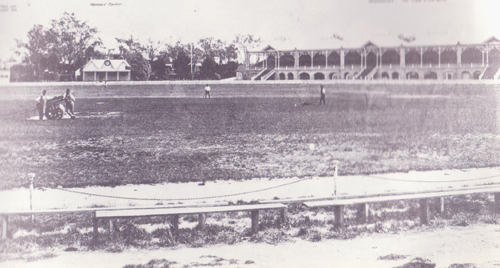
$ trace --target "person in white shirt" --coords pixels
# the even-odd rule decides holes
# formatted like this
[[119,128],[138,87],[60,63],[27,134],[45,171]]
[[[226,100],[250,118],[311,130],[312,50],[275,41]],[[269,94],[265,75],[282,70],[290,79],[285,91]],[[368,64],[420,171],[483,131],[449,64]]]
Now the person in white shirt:
[[74,109],[75,97],[70,93],[70,89],[66,89],[66,93],[63,96],[66,106],[66,112],[70,115],[71,119],[75,119],[76,118],[74,114]]
[[209,85],[207,84],[206,83],[205,90],[204,98],[209,98],[210,100],[210,91],[211,89]]
[[41,95],[35,100],[36,106],[37,111],[38,109],[39,116],[39,120],[43,120],[43,119],[45,112],[47,100],[46,93],[48,91],[44,90],[43,89],[42,95]]
[[323,102],[323,105],[325,105],[326,91],[323,85],[321,85],[320,88],[320,106]]

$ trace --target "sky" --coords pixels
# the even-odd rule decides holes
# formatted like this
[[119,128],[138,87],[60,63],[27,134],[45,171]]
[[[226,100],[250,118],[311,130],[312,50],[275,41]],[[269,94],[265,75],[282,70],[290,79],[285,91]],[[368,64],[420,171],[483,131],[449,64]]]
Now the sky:
[[[140,1],[120,0],[0,0],[0,59],[7,60],[12,55],[16,45],[15,39],[27,40],[27,32],[36,24],[48,26],[52,19],[59,19],[64,12],[74,13],[76,17],[99,30],[98,36],[102,39],[106,48],[111,49],[118,47],[114,38],[127,38],[132,36],[143,43],[149,39],[174,44],[177,40],[184,43],[195,42],[202,38],[211,37],[229,42],[233,41],[236,34],[251,34],[262,39],[262,46],[270,45],[276,49],[292,49],[351,48],[358,47],[369,41],[381,46],[418,45],[481,43],[492,36],[500,37],[500,1],[496,0],[144,0]],[[399,39],[398,35],[415,36],[415,42],[406,43]],[[342,41],[333,36],[342,37]]]

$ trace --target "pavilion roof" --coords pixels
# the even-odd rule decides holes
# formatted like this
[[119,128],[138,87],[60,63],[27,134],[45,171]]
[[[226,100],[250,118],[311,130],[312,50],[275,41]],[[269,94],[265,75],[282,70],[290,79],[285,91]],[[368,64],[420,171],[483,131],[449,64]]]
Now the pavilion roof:
[[116,60],[98,60],[92,59],[83,67],[83,71],[86,72],[90,72],[123,71],[128,71],[130,70],[130,66],[127,61],[122,59]]

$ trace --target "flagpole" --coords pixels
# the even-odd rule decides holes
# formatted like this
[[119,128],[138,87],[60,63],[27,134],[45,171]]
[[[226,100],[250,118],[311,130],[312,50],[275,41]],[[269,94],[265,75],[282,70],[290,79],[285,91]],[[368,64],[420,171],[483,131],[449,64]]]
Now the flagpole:
[[191,65],[190,63],[191,69],[191,75],[192,81],[194,77],[193,76],[193,42],[191,45]]

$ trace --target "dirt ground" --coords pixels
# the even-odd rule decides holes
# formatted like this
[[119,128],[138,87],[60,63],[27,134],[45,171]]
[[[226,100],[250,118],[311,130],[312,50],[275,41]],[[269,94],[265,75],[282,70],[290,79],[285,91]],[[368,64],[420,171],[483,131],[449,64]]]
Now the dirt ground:
[[[428,259],[438,267],[449,267],[453,264],[473,263],[477,267],[500,267],[500,225],[476,225],[465,227],[449,227],[432,231],[412,232],[393,234],[376,234],[361,236],[351,240],[329,240],[317,242],[309,242],[297,238],[292,242],[276,245],[246,242],[235,245],[221,245],[199,248],[162,249],[145,251],[141,250],[127,250],[119,253],[97,252],[65,252],[57,253],[54,257],[30,262],[22,261],[11,261],[0,263],[0,267],[20,268],[59,267],[89,268],[94,267],[123,267],[128,264],[145,264],[154,259],[165,259],[176,264],[167,267],[195,267],[206,266],[229,267],[383,267],[397,267],[409,262],[415,258]],[[396,260],[378,259],[392,254],[400,255],[402,259]]]

